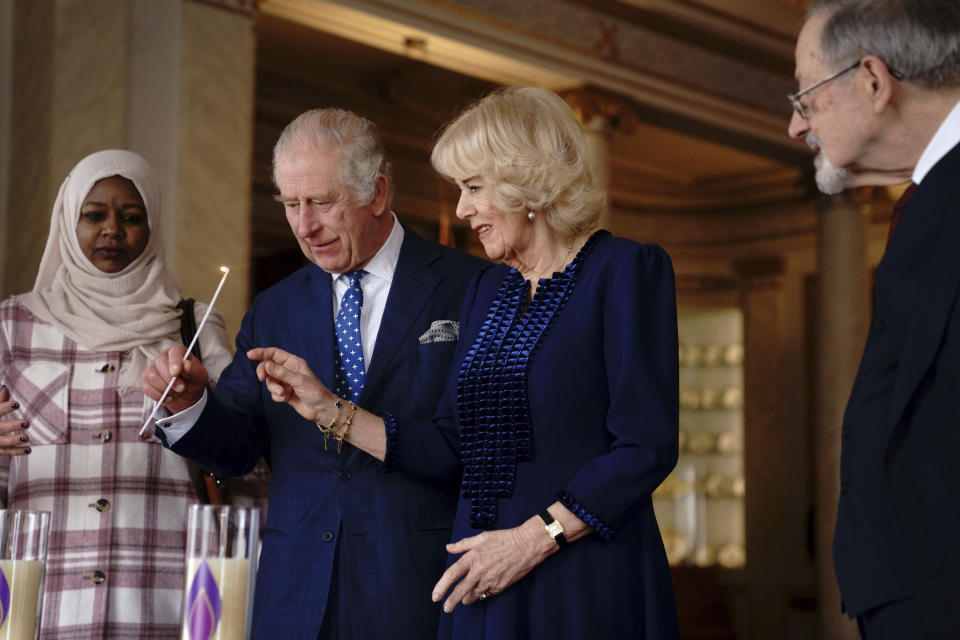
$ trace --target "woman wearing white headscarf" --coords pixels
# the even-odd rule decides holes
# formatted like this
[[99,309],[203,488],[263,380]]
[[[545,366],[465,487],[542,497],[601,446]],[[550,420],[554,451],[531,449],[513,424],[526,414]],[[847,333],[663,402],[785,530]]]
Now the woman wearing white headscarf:
[[[41,638],[179,638],[186,507],[199,498],[188,462],[163,448],[152,432],[142,437],[137,434],[152,404],[139,389],[142,370],[158,353],[181,341],[180,291],[164,260],[158,180],[144,158],[129,151],[107,150],[89,155],[76,165],[61,185],[52,214],[50,232],[33,291],[0,302],[0,453],[0,495],[0,504],[6,508],[49,510],[52,516]],[[198,340],[205,367],[216,377],[231,359],[222,317],[214,310]],[[200,319],[206,307],[198,302],[195,314]]]

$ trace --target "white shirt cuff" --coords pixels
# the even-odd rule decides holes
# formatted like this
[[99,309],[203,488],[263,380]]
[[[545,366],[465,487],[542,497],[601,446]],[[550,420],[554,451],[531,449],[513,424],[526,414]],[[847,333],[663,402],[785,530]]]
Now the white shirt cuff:
[[190,430],[198,420],[207,402],[207,391],[205,388],[201,399],[194,405],[176,414],[159,419],[156,423],[159,428],[164,432],[166,440],[168,446],[172,446]]

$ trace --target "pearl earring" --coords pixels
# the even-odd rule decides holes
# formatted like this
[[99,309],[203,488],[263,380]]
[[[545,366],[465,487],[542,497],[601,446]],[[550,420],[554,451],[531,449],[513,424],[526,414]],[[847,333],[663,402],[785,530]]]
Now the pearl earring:
[[527,216],[530,221],[532,221],[535,219],[535,215],[534,211],[528,211],[528,212]]

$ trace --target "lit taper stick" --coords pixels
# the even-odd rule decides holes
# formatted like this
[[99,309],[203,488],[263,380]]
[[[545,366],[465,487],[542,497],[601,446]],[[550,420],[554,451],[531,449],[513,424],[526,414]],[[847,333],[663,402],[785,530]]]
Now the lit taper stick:
[[[206,322],[229,273],[229,267],[223,266],[219,268],[223,274],[203,317],[181,361],[185,362],[188,358]],[[161,397],[155,403],[153,409],[140,430],[139,435],[143,436],[150,422],[155,416],[157,412],[169,393],[177,378],[175,375],[169,382]]]

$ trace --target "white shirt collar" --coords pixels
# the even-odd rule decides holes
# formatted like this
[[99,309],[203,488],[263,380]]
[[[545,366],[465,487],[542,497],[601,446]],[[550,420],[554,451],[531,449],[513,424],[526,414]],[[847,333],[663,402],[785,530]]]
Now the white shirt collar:
[[915,166],[912,179],[918,185],[931,169],[948,153],[960,143],[960,101],[958,101],[932,138]]
[[[363,269],[367,274],[377,276],[391,283],[397,265],[404,237],[404,231],[395,214],[392,210],[390,214],[393,220],[393,226],[386,240],[374,256]],[[335,281],[341,277],[343,273],[331,273],[331,278]]]

